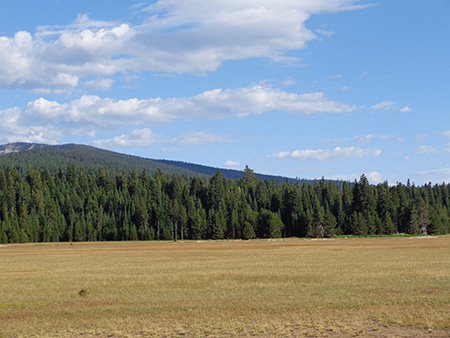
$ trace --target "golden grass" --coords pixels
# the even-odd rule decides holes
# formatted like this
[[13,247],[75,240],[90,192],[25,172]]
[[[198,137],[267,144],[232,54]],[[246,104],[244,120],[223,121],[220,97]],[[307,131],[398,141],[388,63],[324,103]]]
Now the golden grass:
[[377,238],[314,240],[243,241],[131,242],[17,244],[0,247],[0,337],[67,337],[240,336],[301,336],[318,337],[327,336],[400,337],[413,336],[450,337],[450,235],[431,238]]

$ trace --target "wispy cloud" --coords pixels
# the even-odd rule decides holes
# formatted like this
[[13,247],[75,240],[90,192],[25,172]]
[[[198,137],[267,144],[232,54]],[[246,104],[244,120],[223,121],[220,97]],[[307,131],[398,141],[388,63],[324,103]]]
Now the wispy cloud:
[[412,111],[412,110],[409,106],[401,107],[401,108],[396,105],[396,102],[392,101],[384,101],[377,104],[373,105],[369,107],[369,110],[373,112],[380,111],[388,111],[393,112],[408,113]]
[[183,133],[176,138],[170,140],[169,142],[178,144],[183,145],[196,145],[212,143],[229,143],[234,141],[230,136],[212,133],[210,132],[204,131],[192,132]]
[[330,150],[323,149],[313,150],[297,150],[290,152],[280,152],[270,156],[276,158],[290,158],[302,161],[336,161],[346,159],[358,158],[371,157],[377,157],[383,152],[379,149],[373,148],[365,148],[347,147],[343,148],[337,147]]
[[185,145],[197,145],[213,143],[229,143],[234,141],[231,137],[224,135],[216,134],[204,131],[194,132],[195,131],[180,134],[178,137],[170,139],[163,137],[163,135],[155,135],[151,129],[147,128],[133,130],[130,134],[116,137],[110,139],[96,140],[92,142],[94,145],[105,148],[144,146],[148,146],[156,144],[175,144],[184,146]]
[[433,146],[430,146],[422,145],[414,151],[414,153],[419,155],[426,154],[432,154],[437,153],[437,148]]
[[375,136],[371,134],[366,134],[368,135],[360,135],[353,137],[353,139],[359,142],[368,142],[375,138]]
[[363,79],[367,77],[369,73],[366,71],[364,71],[360,73],[357,77],[359,79]]
[[421,171],[415,173],[416,175],[425,176],[430,176],[439,177],[443,181],[449,183],[450,183],[450,168],[445,168],[443,169],[437,169],[433,170]]
[[331,37],[335,34],[335,32],[322,29],[317,29],[314,31],[320,35],[330,38]]
[[385,110],[383,111],[390,110],[395,104],[395,102],[391,101],[383,101],[383,102],[373,105],[369,107],[369,110],[374,111]]

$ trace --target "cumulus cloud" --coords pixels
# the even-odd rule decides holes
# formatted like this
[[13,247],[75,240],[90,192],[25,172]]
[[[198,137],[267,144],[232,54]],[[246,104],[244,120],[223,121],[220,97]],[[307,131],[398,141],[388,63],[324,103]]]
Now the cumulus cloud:
[[279,152],[271,157],[278,158],[290,158],[302,161],[327,161],[331,160],[334,161],[346,159],[358,158],[371,157],[378,157],[382,152],[380,149],[372,148],[341,147],[337,147],[331,150],[322,149],[316,150],[296,150],[292,152]]
[[[177,119],[195,118],[208,119],[239,118],[244,116],[261,114],[271,111],[276,111],[297,114],[334,113],[352,112],[357,107],[327,99],[323,93],[308,93],[304,94],[290,93],[268,86],[256,85],[247,87],[227,90],[217,89],[203,92],[195,96],[184,98],[173,98],[163,99],[159,98],[118,100],[110,98],[104,98],[94,95],[84,95],[77,99],[65,103],[61,103],[42,98],[29,102],[25,108],[14,108],[0,111],[0,116],[2,123],[0,130],[4,135],[19,136],[32,130],[39,134],[43,130],[47,131],[53,141],[59,137],[71,135],[76,132],[82,135],[91,135],[96,129],[120,129],[127,126],[136,125],[149,125],[168,123]],[[183,140],[206,139],[212,136],[204,133],[194,135],[186,134]]]
[[[309,0],[305,1],[283,0],[246,1],[230,0],[207,1],[199,0],[160,0],[142,10],[147,16],[146,21],[135,25],[128,23],[98,21],[92,20],[86,15],[80,15],[74,23],[64,26],[54,26],[40,27],[34,35],[28,32],[18,32],[12,37],[0,36],[0,86],[31,88],[37,90],[49,89],[53,90],[70,89],[79,86],[81,80],[88,76],[109,77],[118,73],[160,72],[177,73],[202,73],[216,70],[224,61],[263,57],[279,62],[299,62],[286,54],[290,51],[306,48],[307,42],[317,38],[315,34],[304,25],[313,14],[359,9],[365,7],[356,0]],[[331,33],[319,31],[323,36]]]
[[442,132],[442,136],[446,137],[444,138],[449,138],[450,140],[450,130],[448,131],[446,131]]

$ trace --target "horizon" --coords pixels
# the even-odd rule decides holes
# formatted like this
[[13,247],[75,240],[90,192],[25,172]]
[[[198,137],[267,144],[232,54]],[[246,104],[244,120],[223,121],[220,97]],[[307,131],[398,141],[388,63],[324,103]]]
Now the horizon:
[[217,168],[243,170],[246,165],[257,173],[290,178],[339,180],[352,182],[364,174],[373,185],[387,181],[391,185],[411,181],[418,185],[450,183],[450,130],[448,112],[448,79],[450,75],[449,42],[450,34],[450,3],[446,1],[381,1],[355,0],[316,1],[266,0],[262,2],[161,0],[122,2],[108,0],[100,1],[19,0],[0,6],[2,25],[0,29],[0,143],[24,142],[48,144],[81,144],[129,155],[190,163]]
[[[352,180],[332,179],[325,178],[324,176],[312,178],[292,177],[273,174],[266,174],[255,171],[247,165],[242,169],[237,169],[222,167],[217,167],[198,163],[175,160],[152,158],[129,154],[124,152],[117,151],[99,148],[92,145],[79,143],[49,144],[43,143],[21,142],[11,142],[6,144],[0,144],[0,147],[11,145],[20,144],[46,146],[54,147],[71,145],[78,146],[85,146],[104,151],[109,151],[121,155],[133,157],[137,157],[144,160],[149,160],[159,162],[167,162],[181,163],[190,165],[215,169],[225,172],[226,171],[240,172],[244,173],[248,167],[260,179],[267,177],[286,179],[290,181],[299,181],[312,182],[324,180],[327,182],[342,183],[347,182],[345,183],[353,184],[360,181],[363,175],[368,179],[364,173]],[[419,187],[430,184],[431,182],[416,185],[416,183],[408,178],[405,182],[396,182],[394,183],[386,181],[375,183],[369,183],[373,186],[386,183],[391,187],[400,185],[409,185]],[[8,154],[26,151],[31,149],[27,149],[3,154],[0,151],[0,157]],[[450,184],[445,182],[436,183],[433,185]]]

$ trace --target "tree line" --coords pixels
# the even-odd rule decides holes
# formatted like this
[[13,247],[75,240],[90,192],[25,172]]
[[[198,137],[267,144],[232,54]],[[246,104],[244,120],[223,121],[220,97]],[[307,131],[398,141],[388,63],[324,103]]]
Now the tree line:
[[30,169],[22,176],[13,166],[0,172],[0,243],[68,241],[213,239],[237,239],[295,237],[309,237],[320,238],[341,235],[388,235],[397,233],[418,234],[444,234],[450,232],[450,184],[416,186],[409,183],[390,186],[386,182],[372,186],[363,174],[358,181],[338,184],[320,179],[312,184],[281,182],[257,179],[252,170],[247,167],[241,179],[228,179],[219,171],[210,177],[166,174],[159,170],[153,175],[148,175],[145,169],[138,173],[134,170],[111,173],[101,168],[89,175],[72,163],[52,176],[47,170]]

